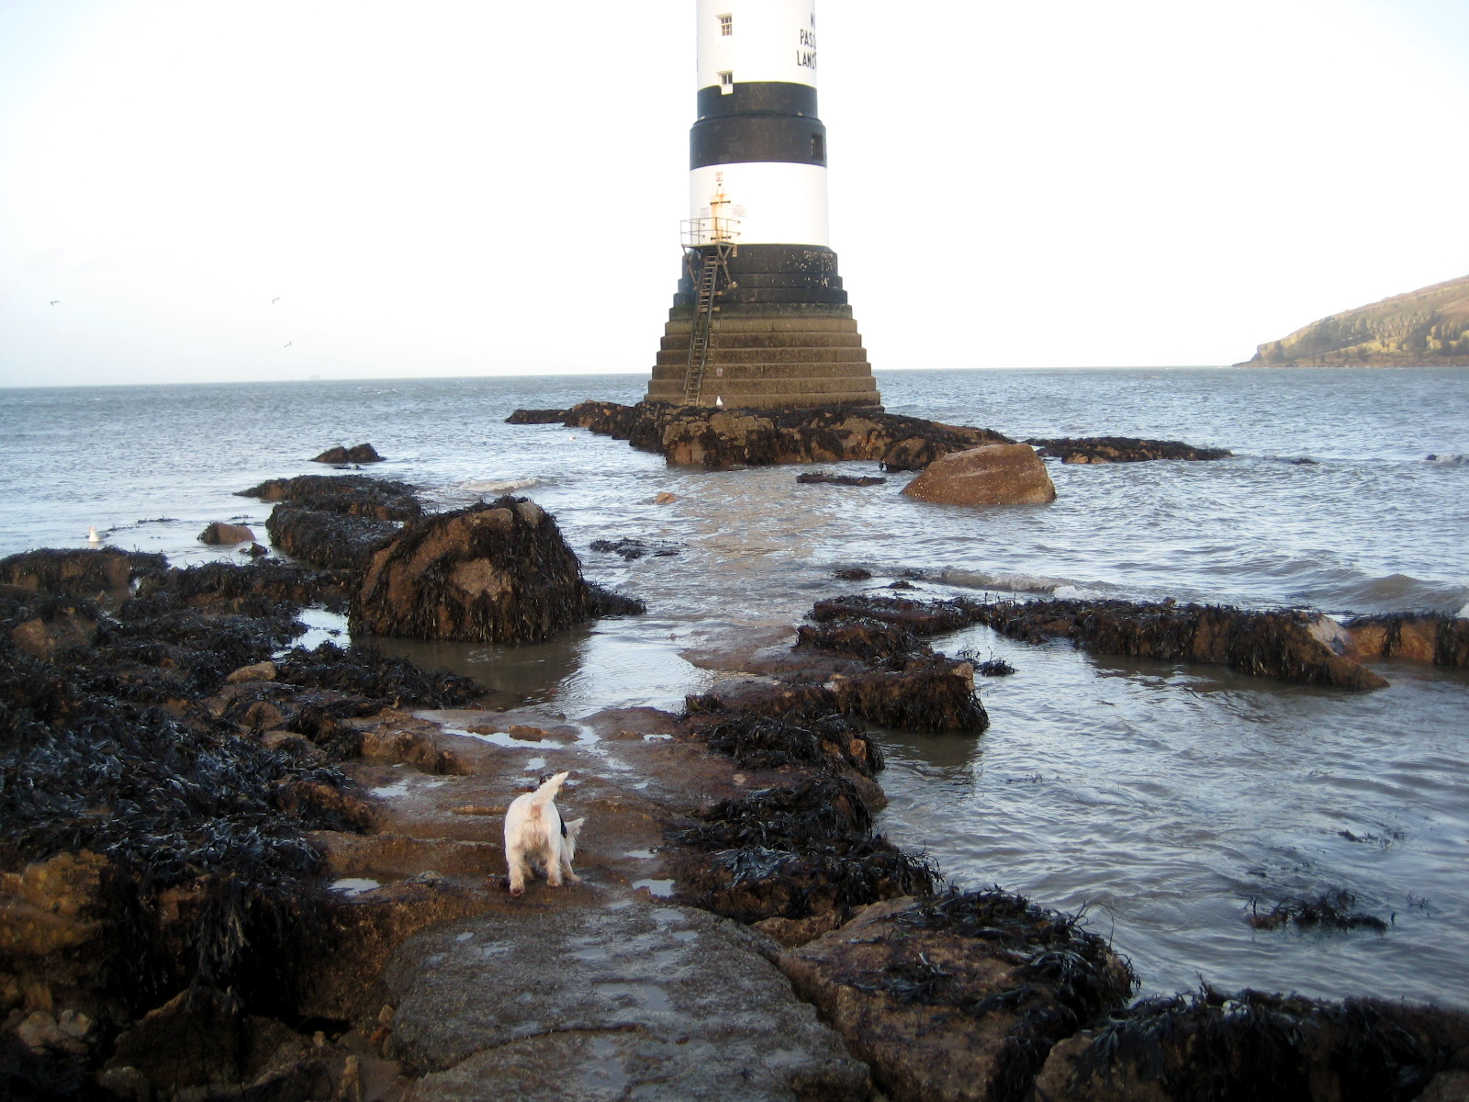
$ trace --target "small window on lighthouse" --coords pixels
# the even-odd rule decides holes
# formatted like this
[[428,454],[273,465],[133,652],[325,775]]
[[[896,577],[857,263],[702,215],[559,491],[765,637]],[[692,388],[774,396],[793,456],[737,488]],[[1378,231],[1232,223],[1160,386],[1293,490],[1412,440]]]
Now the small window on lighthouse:
[[722,94],[731,94],[733,91],[734,80],[732,71],[719,71],[719,76],[720,86]]
[[722,14],[718,16],[720,28],[720,32],[722,36],[732,36],[732,14]]

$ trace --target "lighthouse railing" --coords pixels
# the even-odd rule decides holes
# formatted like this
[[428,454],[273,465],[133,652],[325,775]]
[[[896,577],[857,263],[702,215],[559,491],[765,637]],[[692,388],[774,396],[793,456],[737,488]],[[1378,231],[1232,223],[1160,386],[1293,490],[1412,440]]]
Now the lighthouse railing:
[[715,244],[736,244],[740,236],[740,220],[736,218],[716,217],[687,219],[682,221],[681,228],[682,244],[686,249]]

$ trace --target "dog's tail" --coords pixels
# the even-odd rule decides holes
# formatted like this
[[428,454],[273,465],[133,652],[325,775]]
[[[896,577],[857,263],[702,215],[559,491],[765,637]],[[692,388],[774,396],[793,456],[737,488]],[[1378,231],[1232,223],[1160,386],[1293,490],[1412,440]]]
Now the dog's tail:
[[532,819],[540,819],[542,815],[542,809],[554,800],[569,775],[569,771],[563,771],[551,777],[536,790],[532,797],[529,815]]

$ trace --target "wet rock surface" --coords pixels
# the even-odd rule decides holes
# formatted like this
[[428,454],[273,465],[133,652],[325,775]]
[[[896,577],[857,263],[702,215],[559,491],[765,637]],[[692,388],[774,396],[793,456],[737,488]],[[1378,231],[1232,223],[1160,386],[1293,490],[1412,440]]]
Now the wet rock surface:
[[373,554],[351,610],[354,629],[377,635],[413,638],[520,643],[544,641],[560,630],[601,615],[642,612],[641,602],[615,596],[583,581],[578,559],[563,538],[554,520],[530,499],[505,496],[494,502],[431,517],[411,525]]
[[590,905],[536,909],[528,938],[526,916],[487,915],[424,933],[401,946],[384,975],[393,1005],[391,1052],[422,1075],[414,1089],[415,1100],[481,1097],[620,1099],[861,1099],[870,1096],[868,1071],[818,1019],[813,1008],[792,998],[789,985],[767,958],[774,950],[756,934],[697,910],[672,905],[589,901]]
[[1197,447],[1180,442],[1118,437],[1029,439],[1027,443],[1036,447],[1042,456],[1057,458],[1066,464],[1090,464],[1165,460],[1208,461],[1229,458],[1233,453],[1226,449]]
[[939,456],[903,489],[904,496],[939,504],[976,506],[986,505],[1046,504],[1056,499],[1056,491],[1044,465],[1030,446],[1025,444],[993,444]]
[[[670,464],[724,470],[740,467],[864,460],[879,461],[888,470],[919,470],[940,455],[985,444],[1012,442],[1005,436],[987,429],[950,425],[868,409],[728,410],[649,403],[627,406],[603,402],[586,402],[565,411],[560,423],[628,440],[632,446],[664,455]],[[517,411],[507,421],[518,424],[545,423],[551,411]]]

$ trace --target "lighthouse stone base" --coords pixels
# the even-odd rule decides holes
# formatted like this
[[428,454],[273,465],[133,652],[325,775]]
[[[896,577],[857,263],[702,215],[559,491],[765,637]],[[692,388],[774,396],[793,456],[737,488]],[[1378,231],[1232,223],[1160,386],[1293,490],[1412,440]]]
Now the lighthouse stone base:
[[[697,405],[746,408],[803,407],[879,407],[882,401],[836,266],[836,254],[827,248],[783,245],[742,246],[728,261],[729,283],[722,282],[714,303],[709,344]],[[687,268],[676,291],[646,396],[648,401],[685,404],[697,294]]]

